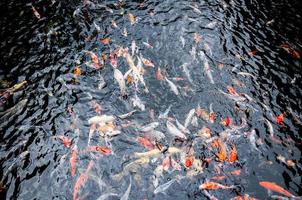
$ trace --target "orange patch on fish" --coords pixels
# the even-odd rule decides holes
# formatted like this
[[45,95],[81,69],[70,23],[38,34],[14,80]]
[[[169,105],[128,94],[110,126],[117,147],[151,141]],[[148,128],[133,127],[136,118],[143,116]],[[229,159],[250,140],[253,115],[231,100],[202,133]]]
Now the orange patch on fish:
[[229,162],[232,163],[236,162],[238,159],[237,152],[236,148],[234,144],[233,145],[232,143],[230,152],[229,157]]
[[185,160],[185,166],[188,168],[190,168],[193,164],[194,159],[193,156],[187,156]]
[[202,189],[208,190],[223,189],[229,189],[233,187],[231,186],[227,186],[214,182],[206,182],[202,184],[201,184],[199,188]]
[[296,196],[292,194],[291,193],[280,186],[273,182],[261,181],[263,182],[259,182],[259,185],[267,189],[281,194],[286,196],[290,198],[295,198]]
[[154,147],[154,145],[147,139],[143,137],[138,137],[137,140],[137,142],[144,146],[146,148],[150,150],[152,150]]
[[141,58],[144,65],[145,65],[149,67],[155,67],[153,63],[149,60],[144,58]]
[[111,153],[112,151],[113,150],[109,147],[103,146],[89,146],[89,148],[88,146],[84,152],[91,152],[100,153],[106,155]]
[[221,125],[225,126],[229,126],[231,123],[231,119],[228,117],[226,118],[221,121]]
[[74,75],[76,76],[80,76],[81,74],[81,70],[79,66],[76,66],[74,70]]
[[240,96],[238,94],[232,86],[228,85],[227,84],[227,89],[230,94],[234,96]]
[[171,157],[167,156],[163,159],[162,164],[163,168],[166,172],[170,167],[170,158]]
[[63,143],[66,148],[69,148],[71,145],[71,141],[68,137],[64,136],[55,136],[55,138],[60,138],[58,139],[62,140]]
[[127,83],[129,84],[133,84],[133,77],[131,75],[127,75]]
[[281,114],[275,117],[275,120],[277,124],[283,125],[284,121],[285,113],[281,113]]
[[70,162],[71,170],[71,176],[74,176],[76,172],[76,167],[77,159],[78,151],[76,149],[72,149],[71,154]]
[[210,112],[209,117],[209,121],[212,123],[216,122],[215,121],[215,116],[214,112]]
[[239,176],[241,174],[241,170],[239,168],[238,170],[234,170],[230,172],[232,175]]
[[132,13],[128,13],[128,18],[132,26],[133,25],[136,23],[136,18]]
[[163,80],[164,79],[164,75],[163,77],[160,67],[159,66],[156,72],[156,79],[159,80]]
[[106,37],[108,38],[104,38],[100,40],[101,43],[105,45],[108,45],[110,43],[111,39],[110,37]]

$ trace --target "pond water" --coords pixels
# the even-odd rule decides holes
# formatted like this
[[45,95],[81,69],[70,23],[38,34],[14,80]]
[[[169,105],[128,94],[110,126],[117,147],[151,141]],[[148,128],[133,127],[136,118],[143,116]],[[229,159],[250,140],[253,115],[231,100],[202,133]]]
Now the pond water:
[[27,1],[14,0],[0,2],[2,13],[1,26],[0,77],[1,81],[0,124],[0,199],[213,199],[276,199],[297,198],[302,195],[301,179],[302,169],[301,149],[302,141],[301,87],[302,73],[300,54],[302,49],[301,36],[301,1],[216,0],[206,1],[149,0],[143,1],[103,1],[89,0],[67,1],[51,0]]

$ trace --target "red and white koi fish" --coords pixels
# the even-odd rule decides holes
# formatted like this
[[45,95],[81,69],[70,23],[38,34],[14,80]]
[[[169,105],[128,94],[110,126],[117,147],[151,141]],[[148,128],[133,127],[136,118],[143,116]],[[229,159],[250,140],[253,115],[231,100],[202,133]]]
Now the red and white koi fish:
[[149,150],[150,150],[154,149],[154,145],[147,139],[143,137],[138,137],[137,140],[138,144],[139,143]]
[[124,97],[127,96],[126,89],[126,85],[124,77],[121,71],[116,68],[114,68],[114,77],[118,84],[120,89],[121,95],[122,96]]
[[206,182],[202,184],[198,187],[201,189],[204,190],[208,190],[223,189],[231,189],[235,187],[233,186],[229,186],[223,185],[219,183],[213,182]]
[[33,13],[36,17],[37,19],[41,19],[41,16],[34,6],[31,6],[32,8]]
[[94,165],[94,161],[90,161],[86,170],[86,171],[79,176],[74,186],[73,195],[73,200],[79,200],[79,198],[77,198],[77,195],[79,191],[84,185],[88,179],[89,174],[88,176],[90,170],[91,170]]
[[170,156],[166,156],[163,160],[162,162],[163,170],[167,171],[168,170],[169,170],[171,164],[170,163]]
[[147,48],[152,49],[154,47],[148,42],[143,42],[143,43]]
[[71,145],[71,141],[68,137],[64,136],[54,136],[54,138],[58,138],[58,139],[62,140],[63,143],[65,147],[69,148]]
[[76,172],[76,167],[78,152],[76,145],[72,150],[71,153],[70,163],[71,169],[71,176],[74,176]]
[[87,153],[89,152],[100,153],[104,155],[107,155],[112,153],[112,149],[106,146],[90,146],[88,147],[84,150],[80,152],[83,153]]
[[183,135],[185,134],[181,132],[174,124],[169,121],[168,120],[166,124],[167,128],[167,129],[170,134],[183,139],[187,139],[186,135]]

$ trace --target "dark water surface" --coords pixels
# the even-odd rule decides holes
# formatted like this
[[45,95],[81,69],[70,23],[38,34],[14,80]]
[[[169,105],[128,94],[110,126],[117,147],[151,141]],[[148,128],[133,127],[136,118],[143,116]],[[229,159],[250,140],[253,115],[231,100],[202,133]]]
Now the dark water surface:
[[[242,194],[259,199],[271,199],[279,193],[270,193],[258,183],[262,181],[274,182],[296,196],[302,196],[301,178],[302,170],[301,148],[302,142],[301,86],[302,70],[299,54],[302,49],[301,34],[301,1],[282,0],[278,1],[237,0],[226,2],[217,0],[205,1],[153,0],[141,2],[133,1],[22,1],[0,1],[2,16],[0,22],[0,76],[1,82],[0,131],[0,199],[99,199],[207,199],[211,195],[219,199],[231,199]],[[117,58],[117,67],[124,75],[130,68],[125,55],[130,55],[137,67],[143,57],[151,61],[155,67],[142,66],[144,79],[149,92],[145,93],[143,83],[126,83],[127,95],[122,96],[117,82],[114,77],[114,69],[109,55]],[[195,112],[188,126],[190,133],[186,133],[186,139],[177,138],[167,130],[167,120],[176,125],[176,119],[184,125],[189,111],[199,107],[210,113],[210,104],[216,117],[214,124],[208,121],[207,115]],[[115,117],[114,122],[104,125],[114,128],[118,135],[109,138],[107,131],[95,130],[93,134],[88,119],[98,115],[111,115]],[[233,145],[237,148],[238,161],[232,163],[227,160],[218,160],[222,148],[214,148],[211,140],[218,138],[226,147],[228,157]],[[208,190],[208,194],[198,186],[208,181],[213,181],[233,188]],[[27,86],[15,91],[8,97],[3,96],[5,89],[26,80]],[[175,84],[178,89],[178,96],[172,91],[166,79],[160,80],[155,77],[159,67],[167,79]],[[146,152],[153,148],[164,150],[156,156],[139,158],[135,152]],[[179,171],[172,166],[161,172],[162,160],[180,163]],[[89,146],[98,146],[110,148],[112,153],[89,151]],[[232,86],[242,99],[245,93],[246,97],[242,103],[228,92],[227,86]],[[101,69],[95,69],[89,52],[97,54]],[[152,144],[149,150],[138,142],[138,137],[147,138]],[[198,134],[203,127],[208,127],[212,133],[211,139]],[[153,122],[160,123],[154,130],[143,132],[143,126]],[[137,97],[145,104],[145,109],[135,107],[132,100]],[[71,141],[70,147],[65,147],[58,136],[67,136]],[[77,154],[75,173],[72,177],[72,155]],[[230,127],[224,126],[219,122],[228,117],[232,120]],[[128,48],[128,52],[118,56],[113,53],[122,48]],[[284,123],[277,123],[276,116],[285,113]],[[135,113],[124,119],[117,117],[136,109]],[[181,153],[169,153],[168,147],[177,147]],[[33,13],[32,4],[41,15],[39,20]],[[156,131],[164,132],[164,138],[155,138]],[[84,181],[76,192],[76,186],[80,176]],[[241,124],[241,128],[228,134],[224,130],[234,129]],[[157,192],[168,183],[173,183],[162,192]],[[131,24],[129,13],[135,17],[135,23]],[[134,41],[137,47],[132,55],[132,45]],[[109,44],[100,41],[105,38],[110,38]],[[74,74],[77,67],[81,70],[81,75]],[[170,111],[166,117],[161,116],[170,107]],[[234,175],[234,170],[240,170],[240,175]],[[211,82],[208,73],[212,74],[213,82]],[[193,156],[193,167],[189,162]],[[269,131],[271,124],[274,134]],[[205,70],[206,62],[210,70]],[[136,76],[131,72],[129,78]],[[128,198],[126,190],[131,191]]]

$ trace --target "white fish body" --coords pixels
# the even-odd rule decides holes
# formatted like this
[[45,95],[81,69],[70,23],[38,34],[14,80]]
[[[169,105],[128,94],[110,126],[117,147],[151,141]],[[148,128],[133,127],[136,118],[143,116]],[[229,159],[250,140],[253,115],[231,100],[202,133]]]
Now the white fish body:
[[187,128],[189,124],[190,124],[195,113],[195,109],[191,109],[188,114],[185,120],[185,122],[184,127]]
[[181,66],[183,70],[183,71],[187,77],[190,83],[191,82],[192,83],[193,82],[191,78],[190,71],[188,68],[188,63],[186,63]]
[[151,132],[152,137],[153,136],[158,140],[160,140],[165,138],[165,134],[160,131],[154,130]]
[[135,40],[133,40],[131,44],[131,52],[132,56],[133,56],[137,48]]
[[124,114],[118,115],[119,118],[124,119],[130,116],[137,111],[135,110],[133,110],[129,112]]
[[171,109],[172,105],[169,105],[169,106],[165,111],[164,113],[160,113],[158,118],[160,119],[164,119],[167,118],[168,115]]
[[132,184],[131,181],[132,183],[131,179],[131,175],[130,177],[130,183],[127,189],[124,194],[121,198],[120,200],[128,200],[129,198],[130,193]]
[[154,194],[166,192],[165,191],[177,180],[173,179],[159,186],[154,190]]
[[190,55],[192,56],[193,60],[196,60],[196,48],[194,45],[190,51]]
[[183,36],[180,36],[180,41],[183,47],[185,46],[185,40]]
[[165,79],[168,83],[172,92],[176,95],[179,95],[179,92],[177,86],[171,81],[167,78],[165,76]]
[[183,132],[188,134],[191,132],[184,126],[176,119],[176,124],[179,129]]
[[197,116],[193,116],[192,121],[191,119],[191,123],[194,127],[198,127],[199,123],[198,125],[198,120]]
[[256,131],[253,129],[249,134],[248,138],[254,150],[261,152],[260,151],[257,147],[256,144]]
[[212,29],[216,26],[217,22],[215,19],[214,21],[213,21],[209,23],[204,27],[211,29]]
[[213,81],[212,70],[210,68],[209,64],[206,58],[204,61],[204,70],[206,74],[209,79],[211,84],[215,84],[214,79]]
[[111,115],[103,115],[99,116],[96,116],[89,119],[88,122],[90,124],[106,123],[111,122],[115,120],[115,117]]
[[268,131],[271,137],[274,137],[274,130],[272,125],[270,121],[266,119],[264,119],[268,127]]
[[114,68],[114,77],[116,80],[120,88],[121,94],[122,96],[126,95],[126,85],[124,77],[121,71],[116,68]]
[[143,126],[140,130],[143,132],[147,132],[151,131],[157,127],[159,126],[159,122],[153,122],[149,124],[145,126]]
[[167,122],[166,124],[168,132],[172,135],[176,136],[183,139],[187,139],[187,138],[175,125],[168,121]]
[[133,106],[138,108],[142,111],[145,111],[145,106],[143,102],[141,100],[136,94],[134,98],[132,98]]

